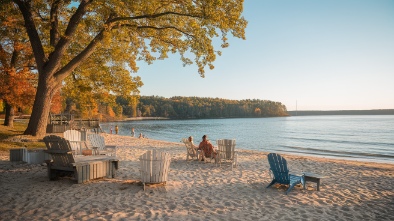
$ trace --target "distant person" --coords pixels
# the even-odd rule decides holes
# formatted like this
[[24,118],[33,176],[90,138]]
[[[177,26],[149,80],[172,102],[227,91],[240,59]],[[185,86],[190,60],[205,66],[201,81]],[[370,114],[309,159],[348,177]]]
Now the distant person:
[[141,133],[140,132],[139,138],[143,138],[143,134]]
[[131,130],[131,136],[134,137],[135,136],[135,132],[133,127]]
[[217,153],[214,149],[214,147],[208,140],[208,139],[207,135],[205,135],[201,138],[203,139],[201,143],[199,144],[199,148],[197,148],[201,150],[201,156],[202,160],[205,160],[206,157],[211,158],[211,157],[215,159],[216,162],[217,157]]
[[193,137],[191,135],[190,137],[189,135],[188,140],[190,143],[194,154],[196,154],[198,152],[199,148],[200,147],[195,146],[193,141]]
[[118,134],[119,129],[117,124],[115,127],[115,133]]
[[110,134],[112,134],[112,125],[110,128]]

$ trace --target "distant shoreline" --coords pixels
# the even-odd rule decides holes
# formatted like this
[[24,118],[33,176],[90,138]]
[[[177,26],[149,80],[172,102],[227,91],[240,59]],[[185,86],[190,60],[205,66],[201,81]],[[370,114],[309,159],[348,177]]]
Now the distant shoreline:
[[131,121],[146,120],[168,120],[171,118],[161,117],[134,117],[130,118],[126,118],[118,121]]
[[296,111],[288,111],[289,116],[306,116],[325,115],[394,115],[394,109],[377,109],[375,110],[341,110],[325,111],[321,111],[317,110],[311,111],[300,110]]

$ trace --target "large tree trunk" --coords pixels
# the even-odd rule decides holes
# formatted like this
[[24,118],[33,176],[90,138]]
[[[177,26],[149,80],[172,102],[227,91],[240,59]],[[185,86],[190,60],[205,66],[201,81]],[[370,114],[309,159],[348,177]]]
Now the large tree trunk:
[[[71,17],[66,29],[59,40],[58,30],[51,30],[51,45],[55,49],[47,57],[39,35],[38,29],[34,22],[36,14],[33,6],[32,1],[13,0],[18,6],[23,16],[27,33],[32,47],[39,77],[38,86],[31,117],[27,128],[23,134],[30,135],[39,137],[43,137],[46,133],[47,123],[51,105],[52,98],[56,92],[61,86],[61,82],[76,68],[81,64],[92,54],[103,39],[106,29],[101,30],[87,46],[78,55],[71,59],[67,64],[63,64],[62,60],[67,52],[67,49],[74,40],[78,25],[82,21],[83,17],[88,10],[89,5],[94,1],[88,0],[80,1],[78,8]],[[58,29],[57,23],[56,25],[59,6],[58,3],[63,1],[55,1],[52,9],[50,15],[53,20],[51,24],[51,29]]]
[[28,126],[24,133],[26,135],[30,135],[40,137],[45,137],[46,131],[47,123],[51,105],[52,98],[56,91],[56,87],[53,84],[56,82],[49,83],[44,80],[42,80],[38,85],[37,91],[33,107],[32,114],[30,118]]
[[4,126],[14,127],[14,123],[13,125],[14,120],[14,116],[15,108],[7,103],[6,101],[5,104],[5,108],[6,112],[5,115]]

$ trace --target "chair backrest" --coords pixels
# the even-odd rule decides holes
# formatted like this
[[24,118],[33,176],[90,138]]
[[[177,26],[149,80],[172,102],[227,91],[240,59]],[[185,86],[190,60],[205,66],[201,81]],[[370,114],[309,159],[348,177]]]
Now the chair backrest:
[[83,150],[86,146],[86,143],[82,141],[86,141],[86,132],[82,133],[80,132],[82,131],[72,130],[68,130],[63,133],[63,137],[67,140],[68,140],[70,144],[73,151],[73,154],[78,155],[82,154],[82,148]]
[[140,157],[141,172],[141,176],[142,182],[147,183],[157,183],[166,182],[168,177],[168,174],[171,158],[170,154],[154,150],[152,151],[148,151],[142,155]]
[[290,182],[289,175],[289,171],[287,166],[287,162],[283,157],[278,154],[274,153],[270,153],[269,155],[268,153],[268,160],[270,165],[270,169],[272,172],[274,177],[277,181],[278,183],[283,184],[289,184]]
[[88,137],[88,141],[89,139],[90,143],[93,147],[97,147],[99,151],[100,150],[104,150],[105,148],[105,141],[104,137],[98,134],[89,134]]
[[221,140],[217,140],[218,149],[221,155],[221,158],[224,159],[228,160],[232,160],[234,159],[236,140],[234,139],[219,139]]
[[182,138],[182,141],[185,145],[187,152],[190,156],[196,156],[197,154],[197,153],[192,146],[192,144],[189,140],[188,138]]
[[70,141],[83,141],[82,139],[82,135],[80,131],[74,130],[68,130],[64,132],[63,135],[64,138]]
[[182,142],[186,145],[188,143],[190,143],[188,139],[189,138],[182,138]]
[[62,167],[72,167],[71,163],[75,163],[74,156],[73,158],[71,146],[68,140],[65,139],[61,137],[53,135],[51,135],[43,138],[47,148],[47,153],[51,154],[53,162],[53,166]]

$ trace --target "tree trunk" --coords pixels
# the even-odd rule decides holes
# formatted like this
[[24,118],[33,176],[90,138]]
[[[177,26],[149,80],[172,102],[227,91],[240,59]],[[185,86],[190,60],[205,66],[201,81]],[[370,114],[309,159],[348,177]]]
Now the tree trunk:
[[14,123],[13,125],[14,120],[14,116],[15,108],[7,103],[6,101],[5,104],[5,108],[6,112],[5,115],[4,126],[14,127]]
[[54,82],[50,83],[46,82],[45,83],[41,82],[41,85],[39,82],[36,95],[33,107],[32,114],[30,118],[28,126],[24,133],[26,135],[30,135],[40,137],[45,137],[46,131],[47,123],[51,105],[52,98],[56,91],[53,86]]

